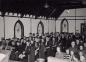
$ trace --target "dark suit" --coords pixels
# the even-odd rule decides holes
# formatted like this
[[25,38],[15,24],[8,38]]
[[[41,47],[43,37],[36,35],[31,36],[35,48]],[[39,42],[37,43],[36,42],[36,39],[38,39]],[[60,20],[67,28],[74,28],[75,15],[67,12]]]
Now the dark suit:
[[45,58],[45,47],[43,43],[41,42],[39,49],[39,58]]
[[34,62],[35,60],[35,44],[33,44],[31,45],[30,54],[30,60],[29,58],[30,62]]
[[46,46],[46,55],[45,53],[46,57],[51,56],[52,56],[52,51],[53,53],[52,48],[52,41],[50,40],[49,42],[48,40],[45,46]]

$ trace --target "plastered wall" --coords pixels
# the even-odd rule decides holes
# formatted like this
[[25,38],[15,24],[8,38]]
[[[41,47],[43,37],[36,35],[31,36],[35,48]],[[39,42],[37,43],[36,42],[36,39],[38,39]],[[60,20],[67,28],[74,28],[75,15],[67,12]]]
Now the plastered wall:
[[[62,14],[60,15],[56,21],[56,23],[55,22],[55,20],[51,20],[39,19],[25,18],[11,17],[7,17],[6,15],[3,21],[3,17],[0,16],[0,41],[3,36],[4,38],[4,22],[3,22],[5,19],[5,36],[6,38],[10,38],[14,37],[14,27],[15,23],[19,20],[23,23],[24,27],[24,36],[28,37],[30,32],[35,33],[37,33],[37,27],[39,22],[42,21],[44,25],[44,33],[50,32],[48,33],[55,32],[55,24],[56,24],[56,32],[60,32],[61,28],[61,25],[60,27],[62,19],[66,18],[68,20],[69,26],[69,33],[75,33],[75,27],[76,25],[76,29],[80,34],[81,28],[81,23],[84,23],[85,20],[82,20],[85,19],[86,19],[85,15],[86,17],[86,8],[79,8],[81,9],[76,9],[76,14],[75,13],[75,9],[69,9],[69,12],[68,10],[64,10]],[[76,23],[75,20],[73,19],[75,19],[74,15],[75,16],[76,15]],[[83,17],[78,17],[80,16],[85,16]],[[79,19],[83,19],[81,20],[77,20]],[[14,15],[16,15],[15,13]]]

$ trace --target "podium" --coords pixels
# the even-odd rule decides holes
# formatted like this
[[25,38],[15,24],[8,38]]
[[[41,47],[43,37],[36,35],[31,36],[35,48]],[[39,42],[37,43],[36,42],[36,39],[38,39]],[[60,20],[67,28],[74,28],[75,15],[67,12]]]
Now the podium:
[[7,50],[0,50],[0,62],[9,62],[9,58],[11,51]]

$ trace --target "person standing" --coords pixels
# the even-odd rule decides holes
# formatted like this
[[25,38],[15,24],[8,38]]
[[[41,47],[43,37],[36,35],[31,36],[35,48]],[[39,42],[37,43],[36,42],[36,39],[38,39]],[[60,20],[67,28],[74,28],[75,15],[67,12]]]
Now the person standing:
[[44,43],[44,39],[41,39],[40,45],[39,48],[39,58],[43,58],[44,60],[45,56],[45,48]]
[[35,60],[35,44],[33,40],[31,40],[31,44],[30,51],[30,59],[29,57],[30,62],[34,62]]
[[60,59],[64,59],[64,54],[65,53],[61,52],[61,47],[59,45],[56,49],[57,51],[55,55],[56,58]]

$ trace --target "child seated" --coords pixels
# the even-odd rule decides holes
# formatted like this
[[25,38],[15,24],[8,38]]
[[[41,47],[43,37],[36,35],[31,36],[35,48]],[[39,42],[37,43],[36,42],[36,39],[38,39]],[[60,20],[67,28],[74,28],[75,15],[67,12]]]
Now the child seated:
[[61,47],[59,45],[56,49],[57,51],[55,55],[55,57],[60,59],[64,59],[64,54],[65,53],[61,52]]
[[19,56],[19,59],[22,60],[26,58],[26,55],[24,50]]
[[86,62],[85,58],[82,52],[79,52],[80,60],[80,62]]
[[69,49],[66,49],[66,54],[64,55],[64,59],[68,59],[69,61],[70,57]]
[[70,53],[71,55],[71,59],[70,57],[71,61],[69,62],[79,62],[79,57],[78,53],[74,53],[72,50]]

